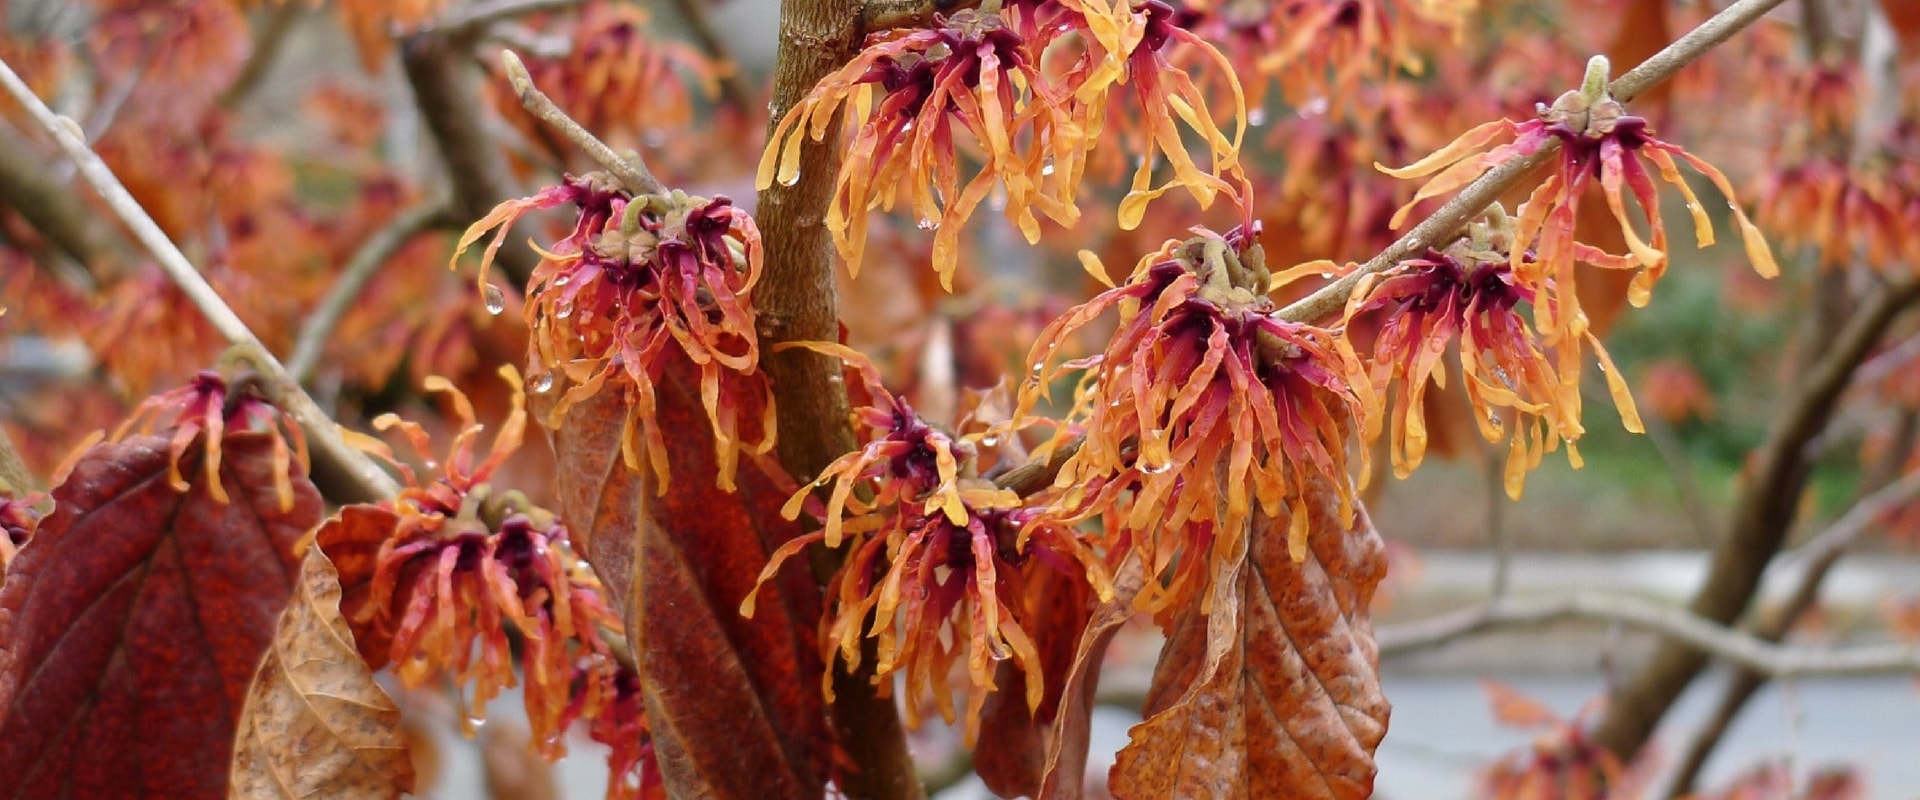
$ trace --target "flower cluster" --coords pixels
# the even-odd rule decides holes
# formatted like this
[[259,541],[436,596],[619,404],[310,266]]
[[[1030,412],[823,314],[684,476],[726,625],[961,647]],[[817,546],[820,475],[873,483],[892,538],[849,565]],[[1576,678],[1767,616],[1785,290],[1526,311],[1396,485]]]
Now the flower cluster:
[[209,495],[219,503],[230,502],[219,475],[221,467],[221,443],[226,430],[258,430],[272,435],[274,477],[278,500],[283,510],[291,508],[295,500],[290,474],[295,457],[303,466],[309,462],[304,433],[261,395],[250,376],[231,384],[217,372],[203,371],[181,388],[150,397],[141,403],[111,438],[119,441],[131,433],[150,434],[159,429],[169,430],[169,483],[175,490],[185,492],[191,485],[179,470],[180,462],[196,442],[204,442],[205,452],[202,463]]
[[1416,74],[1423,70],[1412,43],[1429,30],[1438,35],[1457,37],[1473,0],[1281,0],[1273,3],[1256,0],[1188,0],[1180,9],[1180,24],[1213,41],[1220,42],[1249,85],[1258,88],[1255,78],[1270,76],[1279,82],[1288,101],[1302,105],[1314,98],[1338,103],[1359,89],[1362,80],[1386,78],[1401,70]]
[[[719,69],[690,44],[652,37],[650,14],[643,6],[623,3],[592,3],[583,5],[565,34],[570,49],[555,58],[531,53],[525,62],[530,75],[575,121],[605,137],[619,136],[649,146],[668,133],[683,130],[692,120],[695,94],[707,99],[718,95]],[[520,104],[510,91],[496,94],[496,105],[537,140],[539,122],[519,111]]]
[[[560,419],[571,406],[611,385],[629,394],[631,410],[623,451],[629,467],[638,469],[642,444],[663,494],[668,488],[667,448],[655,421],[655,385],[670,360],[685,358],[697,367],[719,465],[718,485],[731,492],[739,455],[769,453],[775,438],[774,412],[766,376],[758,370],[759,350],[754,311],[747,298],[762,269],[762,245],[752,218],[724,197],[695,198],[676,191],[666,195],[631,197],[615,188],[611,177],[592,172],[523,199],[506,201],[466,231],[454,258],[492,228],[500,230],[483,255],[480,280],[492,308],[503,302],[498,289],[486,283],[487,269],[514,221],[529,211],[572,203],[580,212],[572,232],[547,250],[532,277],[525,315],[532,332],[532,389],[537,392],[562,391],[549,413],[549,423]],[[760,412],[743,418],[743,408]]]
[[[819,541],[836,548],[852,537],[851,552],[827,592],[836,604],[822,644],[853,668],[861,663],[863,638],[876,640],[875,683],[891,687],[895,671],[904,671],[906,689],[915,700],[930,697],[948,723],[957,718],[948,676],[964,654],[970,682],[964,732],[970,747],[978,731],[980,712],[994,684],[995,663],[1009,659],[1024,673],[1028,709],[1038,708],[1046,690],[1039,650],[1018,613],[1029,571],[1037,567],[1057,571],[1071,580],[1088,580],[1104,598],[1112,593],[1103,565],[1068,527],[1038,520],[1038,509],[1024,508],[1019,496],[972,475],[976,444],[931,427],[902,399],[881,385],[876,369],[855,351],[838,345],[811,343],[805,346],[845,359],[865,395],[853,418],[865,446],[836,460],[811,485],[801,488],[784,511],[791,518],[810,507],[823,521],[823,529],[788,542],[775,553],[759,579],[765,583],[787,559]],[[812,490],[834,484],[826,510],[813,501]],[[919,724],[919,702],[907,702],[909,724]],[[749,595],[741,613],[751,616],[756,601]]]
[[[417,686],[443,675],[472,689],[467,719],[481,720],[487,700],[517,683],[509,632],[521,643],[520,670],[525,677],[524,704],[539,754],[550,759],[565,755],[564,734],[573,721],[587,720],[589,735],[613,748],[614,777],[608,797],[639,797],[659,780],[651,759],[637,674],[607,634],[621,627],[590,568],[572,553],[567,529],[551,513],[529,504],[515,492],[495,490],[487,481],[520,444],[527,418],[517,373],[502,368],[514,391],[515,404],[483,459],[476,452],[480,426],[466,397],[443,380],[429,380],[427,390],[449,394],[460,429],[442,462],[428,461],[440,476],[423,484],[409,466],[395,462],[407,485],[381,516],[392,528],[381,531],[366,600],[352,616],[371,633],[361,647],[375,668],[390,662],[404,685]],[[423,428],[388,414],[374,421],[383,430],[398,430],[425,459],[431,445]],[[392,453],[375,439],[361,444],[392,461]],[[318,544],[326,549],[330,538],[323,531]]]
[[[1175,606],[1198,590],[1247,531],[1256,508],[1277,519],[1292,504],[1289,550],[1296,559],[1305,557],[1308,531],[1303,488],[1318,475],[1348,476],[1349,437],[1357,432],[1369,441],[1379,422],[1378,403],[1363,365],[1339,332],[1277,318],[1256,230],[1243,225],[1223,235],[1203,231],[1141,259],[1130,283],[1108,290],[1056,320],[1041,335],[1030,357],[1036,371],[1022,393],[1018,417],[1025,417],[1063,370],[1081,369],[1077,405],[1084,411],[1084,443],[1061,468],[1055,487],[1089,487],[1077,498],[1070,492],[1062,508],[1122,509],[1117,548],[1138,550],[1150,574],[1166,576],[1165,586],[1148,586],[1140,603],[1156,611]],[[1057,364],[1052,357],[1062,341],[1109,310],[1119,311],[1119,327],[1102,354]],[[1352,519],[1354,487],[1344,476],[1337,481],[1342,522]]]
[[[1471,224],[1467,233],[1449,245],[1404,262],[1383,277],[1371,274],[1354,290],[1347,312],[1348,319],[1375,311],[1383,314],[1373,345],[1374,382],[1377,388],[1397,387],[1390,429],[1390,453],[1396,476],[1404,478],[1421,463],[1427,442],[1423,395],[1429,382],[1444,389],[1449,369],[1441,361],[1457,339],[1460,369],[1478,428],[1487,442],[1508,442],[1505,489],[1518,500],[1527,473],[1564,440],[1575,466],[1581,462],[1573,443],[1582,435],[1580,387],[1582,340],[1564,341],[1550,358],[1522,313],[1522,305],[1535,305],[1540,291],[1516,278],[1509,249],[1513,246],[1510,221],[1496,204],[1487,220]],[[1627,429],[1638,432],[1642,429],[1631,393],[1601,343],[1581,324],[1584,343],[1594,350]]]
[[[1556,168],[1520,209],[1512,249],[1514,270],[1521,281],[1540,290],[1553,281],[1553,302],[1536,304],[1536,322],[1551,344],[1580,337],[1583,320],[1575,293],[1574,268],[1576,261],[1607,268],[1639,270],[1629,286],[1628,301],[1643,307],[1667,265],[1667,240],[1656,186],[1642,158],[1683,195],[1701,248],[1714,243],[1713,228],[1705,209],[1679,171],[1675,159],[1682,159],[1710,180],[1724,194],[1745,242],[1747,255],[1755,271],[1770,278],[1779,272],[1765,240],[1737,205],[1729,180],[1717,169],[1678,146],[1653,137],[1644,118],[1631,115],[1607,90],[1608,63],[1598,56],[1590,64],[1583,89],[1565,92],[1550,106],[1540,104],[1537,118],[1518,123],[1504,119],[1474,127],[1444,148],[1404,168],[1382,170],[1401,179],[1434,175],[1392,220],[1396,228],[1419,201],[1457,191],[1489,169],[1540,150],[1550,140],[1560,141]],[[1578,245],[1573,237],[1579,204],[1596,179],[1627,243],[1629,255],[1614,255]],[[1652,233],[1643,240],[1626,211],[1623,190],[1632,192]]]
[[[1091,151],[1111,119],[1135,132],[1141,154],[1131,190],[1119,208],[1122,228],[1138,226],[1148,202],[1176,186],[1187,188],[1204,207],[1223,191],[1233,191],[1225,176],[1239,176],[1238,151],[1246,123],[1244,98],[1223,57],[1204,41],[1172,23],[1172,8],[1157,0],[1135,6],[1123,0],[1051,0],[1010,3],[998,11],[964,10],[937,18],[932,29],[879,32],[856,59],[827,77],[779,120],[761,160],[757,178],[760,188],[797,182],[805,140],[823,141],[844,107],[851,138],[828,220],[840,252],[856,272],[865,248],[866,215],[872,208],[891,210],[903,185],[923,229],[935,230],[934,267],[949,290],[957,261],[958,231],[981,202],[999,190],[1007,216],[1031,242],[1040,238],[1039,214],[1066,226],[1079,220],[1075,197]],[[1231,137],[1217,126],[1205,95],[1163,52],[1173,42],[1213,56],[1232,95],[1236,127]],[[983,151],[979,170],[962,183],[955,126]],[[1042,57],[1054,43],[1075,40],[1078,54],[1064,67],[1042,67]],[[1201,170],[1189,153],[1180,123],[1212,151],[1211,168]],[[1121,85],[1131,86],[1139,108],[1110,114],[1109,97]],[[1154,167],[1163,157],[1174,176],[1165,185],[1153,186]]]

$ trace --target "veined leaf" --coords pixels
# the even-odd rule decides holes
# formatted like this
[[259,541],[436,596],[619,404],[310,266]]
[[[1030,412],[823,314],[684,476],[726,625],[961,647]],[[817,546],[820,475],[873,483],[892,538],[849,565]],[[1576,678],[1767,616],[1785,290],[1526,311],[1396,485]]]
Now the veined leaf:
[[[718,466],[701,397],[699,369],[676,354],[655,382],[657,422],[669,450],[671,493],[658,495],[645,453],[630,467],[621,452],[627,408],[618,379],[609,381],[600,393],[571,407],[554,432],[560,510],[621,612],[639,664],[657,759],[671,796],[755,800],[821,797],[827,776],[831,743],[821,689],[822,663],[815,630],[819,615],[819,590],[798,563],[760,589],[760,614],[745,620],[737,611],[774,549],[800,532],[798,524],[781,518],[780,509],[791,489],[750,461],[738,469],[736,493],[716,489]],[[758,419],[760,409],[739,409],[738,419]]]
[[203,474],[204,443],[194,442],[182,455],[180,472],[192,481],[184,493],[168,484],[172,458],[166,438],[141,436],[92,448],[53,495],[57,506],[15,562],[0,598],[0,773],[6,777],[0,798],[215,798],[225,796],[234,729],[254,673],[291,589],[295,567],[292,545],[319,520],[320,497],[296,462],[292,468],[293,503],[283,511],[275,471],[275,442],[266,433],[240,432],[224,436],[219,478],[230,503],[217,502]]
[[377,683],[356,649],[354,637],[340,611],[342,592],[338,573],[321,547],[310,547],[305,555],[293,600],[282,614],[272,645],[257,672],[240,720],[231,772],[230,798],[273,800],[299,798],[339,798],[346,800],[396,798],[413,787],[413,768],[399,728],[399,709]]
[[1389,706],[1380,690],[1368,603],[1385,570],[1384,545],[1363,511],[1350,529],[1339,522],[1337,491],[1318,481],[1308,488],[1308,554],[1297,563],[1288,554],[1289,518],[1255,515],[1243,554],[1229,554],[1225,568],[1213,577],[1211,614],[1203,614],[1197,601],[1175,618],[1146,701],[1145,721],[1135,726],[1110,775],[1115,797],[1332,800],[1358,800],[1371,796],[1376,768],[1373,753],[1386,732]]

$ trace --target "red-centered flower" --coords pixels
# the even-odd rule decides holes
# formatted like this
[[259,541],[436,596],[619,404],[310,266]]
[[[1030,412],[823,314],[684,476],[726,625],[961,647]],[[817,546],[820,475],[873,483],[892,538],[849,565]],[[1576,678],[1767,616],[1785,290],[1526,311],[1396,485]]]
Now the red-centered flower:
[[[1102,563],[1068,526],[1039,521],[1040,509],[1023,508],[1020,496],[973,476],[975,444],[929,426],[898,396],[884,389],[873,366],[856,352],[838,345],[811,343],[803,345],[845,359],[866,395],[854,413],[857,431],[869,443],[833,463],[813,485],[801,488],[785,510],[790,517],[809,506],[825,520],[823,529],[792,540],[775,553],[759,579],[764,583],[783,562],[816,542],[836,546],[851,536],[851,553],[827,590],[834,603],[822,644],[853,668],[861,663],[863,638],[877,640],[876,686],[891,687],[894,673],[904,671],[909,724],[918,726],[922,699],[931,699],[949,724],[957,718],[948,676],[964,655],[970,684],[964,724],[967,744],[973,744],[986,695],[995,690],[995,662],[1010,659],[1027,676],[1025,701],[1037,709],[1046,688],[1039,651],[1018,614],[1027,570],[1045,568],[1091,584],[1103,599],[1113,593]],[[836,485],[827,510],[811,502],[813,489],[831,482]],[[756,599],[748,596],[741,613],[751,616]]]
[[[1538,292],[1514,276],[1508,251],[1512,241],[1504,215],[1496,214],[1490,222],[1474,222],[1467,234],[1446,247],[1404,262],[1383,277],[1369,275],[1355,290],[1346,313],[1349,320],[1360,314],[1385,313],[1374,342],[1372,360],[1376,388],[1391,389],[1394,407],[1388,440],[1395,476],[1405,478],[1420,464],[1428,442],[1423,399],[1429,382],[1444,389],[1448,371],[1442,361],[1457,340],[1461,373],[1479,431],[1488,442],[1509,445],[1504,484],[1509,496],[1519,499],[1526,474],[1563,441],[1576,468],[1582,463],[1574,444],[1582,436],[1580,381],[1581,339],[1563,343],[1557,367],[1523,316],[1521,305],[1534,305]],[[1642,427],[1629,389],[1600,342],[1588,332],[1582,339],[1596,354],[1626,428],[1637,433]]]
[[[707,100],[719,93],[720,70],[695,48],[683,42],[653,36],[649,9],[629,3],[591,3],[583,5],[569,26],[555,32],[564,34],[570,49],[555,58],[529,54],[525,61],[529,74],[572,118],[603,137],[618,136],[650,147],[670,133],[682,131],[693,119],[694,91]],[[511,92],[498,92],[494,100],[507,118],[526,125],[530,134],[540,122],[521,112],[518,100]]]
[[1479,778],[1482,795],[1495,800],[1531,800],[1542,797],[1593,800],[1640,797],[1647,777],[1644,770],[1625,768],[1617,758],[1588,734],[1586,717],[1600,706],[1592,702],[1571,719],[1563,718],[1536,701],[1496,683],[1483,680],[1497,720],[1509,728],[1542,730],[1532,745],[1517,749],[1483,770]]
[[[700,368],[700,391],[714,435],[719,487],[731,491],[739,454],[769,453],[776,433],[769,382],[758,369],[759,346],[749,294],[763,267],[760,237],[751,217],[722,196],[711,200],[679,194],[633,198],[615,189],[609,177],[591,172],[528,198],[504,202],[463,234],[454,258],[494,227],[500,230],[482,258],[481,282],[491,308],[505,304],[498,290],[486,283],[486,271],[514,220],[529,211],[573,203],[580,214],[572,232],[545,252],[533,275],[525,314],[532,331],[533,391],[563,391],[550,414],[554,423],[574,404],[610,386],[630,393],[632,410],[623,449],[628,466],[638,469],[642,443],[664,494],[668,487],[668,452],[655,420],[655,384],[675,348]],[[759,419],[741,419],[740,408],[761,408]]]
[[27,493],[16,497],[0,496],[0,578],[4,577],[4,570],[18,551],[30,541],[42,516],[39,508],[43,506],[46,499],[44,495],[36,493]]
[[209,495],[222,504],[230,501],[219,477],[221,462],[221,443],[225,430],[257,430],[272,434],[273,450],[272,461],[278,499],[283,509],[291,508],[294,498],[289,472],[294,458],[306,465],[309,452],[302,431],[260,395],[250,380],[231,386],[220,374],[205,370],[194,377],[186,386],[148,398],[139,405],[111,438],[118,441],[131,433],[150,435],[160,429],[169,439],[169,483],[175,490],[185,492],[191,486],[179,470],[179,462],[195,441],[204,441],[205,454],[202,460]]
[[[525,676],[524,703],[538,753],[551,760],[565,754],[564,733],[575,720],[589,720],[589,734],[613,747],[614,775],[608,797],[640,797],[642,788],[658,783],[639,704],[637,674],[620,660],[603,634],[621,627],[592,571],[572,553],[568,529],[549,512],[526,503],[517,493],[495,489],[488,481],[522,441],[527,419],[519,378],[510,367],[501,371],[513,388],[514,406],[483,458],[477,451],[481,427],[467,398],[442,379],[430,379],[426,389],[448,394],[460,429],[441,461],[430,460],[428,435],[419,426],[385,414],[374,422],[384,430],[398,430],[439,475],[423,484],[410,467],[395,462],[407,485],[389,505],[395,516],[394,528],[378,547],[366,606],[372,610],[370,622],[391,645],[385,655],[404,684],[415,687],[445,674],[472,692],[466,718],[480,721],[488,700],[517,683],[508,626],[521,640],[520,673]],[[361,444],[392,461],[391,450],[370,439]]]
[[[1141,603],[1158,612],[1199,591],[1248,528],[1256,502],[1265,513],[1278,517],[1284,504],[1295,505],[1288,546],[1296,559],[1305,557],[1308,515],[1298,489],[1323,476],[1340,476],[1341,515],[1351,515],[1354,488],[1348,479],[1349,437],[1357,431],[1368,441],[1379,425],[1378,403],[1363,365],[1339,332],[1276,318],[1262,251],[1244,227],[1222,235],[1204,231],[1143,258],[1130,283],[1104,292],[1051,323],[1031,351],[1036,373],[1023,389],[1018,417],[1024,418],[1063,370],[1081,369],[1079,406],[1085,410],[1084,444],[1063,466],[1055,485],[1069,491],[1061,506],[1098,511],[1121,508],[1120,547],[1138,548],[1150,574],[1167,576],[1165,586],[1148,586]],[[1062,341],[1109,310],[1119,311],[1119,327],[1103,354],[1057,364],[1052,357]],[[1089,487],[1087,496],[1074,497],[1075,486]]]
[[1423,34],[1457,38],[1473,0],[1194,0],[1181,4],[1180,25],[1222,46],[1246,82],[1268,74],[1278,79],[1288,102],[1303,106],[1316,100],[1339,104],[1359,88],[1361,80],[1389,76],[1401,70],[1417,75],[1424,69],[1412,43]]
[[[1078,175],[1072,164],[1084,156],[1086,124],[1076,119],[1077,107],[1040,73],[1033,52],[1000,15],[964,10],[937,18],[933,29],[879,33],[857,58],[829,76],[780,119],[760,160],[757,187],[797,182],[803,141],[824,141],[844,105],[851,135],[827,220],[840,253],[856,275],[863,255],[869,209],[892,209],[904,184],[921,228],[936,231],[932,259],[944,287],[951,290],[960,230],[997,184],[1005,190],[1006,215],[1033,242],[1040,236],[1035,210],[1066,226],[1078,220],[1069,182],[1049,179],[1064,161],[1069,175]],[[956,128],[983,151],[979,170],[962,184]]]
[[[1140,226],[1148,203],[1172,189],[1183,187],[1206,209],[1220,192],[1234,197],[1241,187],[1228,178],[1245,183],[1239,156],[1248,122],[1245,98],[1231,64],[1212,44],[1176,24],[1174,9],[1162,0],[1148,0],[1135,6],[1124,0],[1081,0],[1061,4],[1081,8],[1087,22],[1084,55],[1068,72],[1066,79],[1078,100],[1097,108],[1108,108],[1108,93],[1117,85],[1130,86],[1137,108],[1117,108],[1107,118],[1137,125],[1140,152],[1129,190],[1117,208],[1120,228],[1130,230]],[[1208,62],[1199,72],[1224,84],[1231,103],[1233,131],[1230,136],[1218,126],[1206,95],[1187,69],[1170,61],[1170,51],[1176,48],[1196,56],[1194,60]],[[1211,150],[1211,165],[1203,170],[1188,151],[1182,126]],[[1153,175],[1163,157],[1174,174],[1166,183],[1154,186]]]
[[[1515,270],[1521,281],[1539,288],[1552,279],[1557,302],[1537,305],[1536,321],[1551,343],[1577,337],[1579,313],[1574,288],[1574,263],[1580,260],[1602,267],[1640,270],[1630,284],[1628,298],[1635,307],[1644,306],[1667,264],[1666,230],[1659,212],[1659,192],[1642,159],[1652,162],[1663,179],[1680,191],[1693,220],[1699,247],[1714,244],[1714,233],[1705,209],[1678,170],[1676,156],[1707,177],[1726,196],[1754,270],[1769,278],[1779,272],[1763,236],[1740,209],[1728,179],[1719,170],[1676,145],[1653,138],[1644,118],[1630,115],[1606,90],[1607,64],[1604,57],[1594,57],[1583,89],[1562,94],[1552,106],[1540,105],[1538,118],[1518,123],[1505,119],[1477,126],[1437,152],[1401,169],[1379,168],[1398,178],[1434,176],[1392,220],[1397,228],[1418,201],[1455,192],[1491,168],[1536,151],[1551,138],[1562,141],[1555,169],[1520,210],[1513,249]],[[1584,258],[1577,250],[1574,227],[1579,202],[1596,178],[1631,251],[1628,256],[1616,257],[1589,250]],[[1637,198],[1651,232],[1650,241],[1641,238],[1624,208],[1623,187]],[[1522,262],[1521,253],[1535,252],[1537,261]]]

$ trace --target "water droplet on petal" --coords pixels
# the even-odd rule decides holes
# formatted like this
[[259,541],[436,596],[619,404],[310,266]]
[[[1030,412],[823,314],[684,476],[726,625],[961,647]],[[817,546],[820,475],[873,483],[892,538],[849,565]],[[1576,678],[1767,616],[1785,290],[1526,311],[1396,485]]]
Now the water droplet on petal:
[[569,284],[572,279],[572,275],[563,273],[555,277],[550,284],[555,287],[563,287]]
[[469,716],[466,720],[467,725],[470,729],[477,730],[485,726],[486,720],[483,718]]
[[796,169],[792,174],[781,177],[778,182],[783,186],[791,187],[798,183],[800,175]]
[[940,225],[939,222],[928,218],[922,217],[916,223],[917,228],[924,231],[930,231],[938,229]]
[[1267,113],[1264,107],[1257,106],[1248,110],[1248,124],[1253,127],[1259,127],[1265,125],[1267,121]]
[[979,440],[982,447],[994,447],[998,445],[999,441],[999,437],[994,434],[986,434]]
[[541,372],[532,376],[530,383],[530,388],[536,393],[545,393],[551,390],[554,384],[554,378],[551,372]]
[[1141,471],[1147,474],[1158,475],[1166,472],[1172,465],[1168,462],[1152,462],[1150,461],[1141,463]]
[[1054,174],[1055,170],[1055,166],[1052,159],[1048,158],[1043,164],[1041,171],[1041,176],[1050,176]]
[[496,285],[489,283],[484,285],[482,292],[486,310],[493,315],[500,315],[505,310],[505,298],[501,289]]
[[570,303],[562,303],[554,310],[554,316],[558,319],[567,319],[573,314],[574,306]]

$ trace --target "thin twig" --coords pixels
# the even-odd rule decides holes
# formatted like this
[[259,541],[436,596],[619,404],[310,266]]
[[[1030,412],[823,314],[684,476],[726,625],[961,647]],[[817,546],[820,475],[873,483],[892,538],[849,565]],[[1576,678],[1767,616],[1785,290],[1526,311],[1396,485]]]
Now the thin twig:
[[1399,656],[1444,645],[1463,638],[1506,628],[1537,626],[1567,619],[1582,619],[1626,625],[1659,634],[1730,662],[1777,678],[1819,676],[1849,676],[1920,673],[1920,645],[1868,645],[1836,649],[1783,646],[1712,622],[1685,610],[1628,595],[1591,592],[1580,592],[1558,597],[1508,598],[1414,622],[1377,628],[1376,639],[1382,657]]
[[297,381],[303,383],[311,377],[322,351],[342,318],[377,270],[402,247],[423,230],[436,224],[449,210],[449,204],[443,200],[425,203],[403,212],[369,237],[347,262],[336,281],[306,320],[296,339],[292,353],[286,363],[288,372]]
[[658,194],[666,188],[647,168],[642,158],[635,152],[623,157],[565,113],[543,92],[535,86],[522,60],[511,50],[503,50],[501,58],[507,75],[523,106],[583,150],[590,158],[617,178],[626,189],[636,196]]
[[338,426],[310,398],[172,242],[86,142],[76,122],[56,115],[33,93],[6,62],[0,58],[0,83],[47,131],[78,168],[81,175],[152,254],[159,265],[213,327],[227,341],[264,376],[273,401],[303,428],[315,457],[337,467],[357,484],[357,489],[370,498],[390,497],[398,492],[398,483],[364,454],[347,445],[338,432]]
[[1920,494],[1920,471],[1910,473],[1862,498],[1845,513],[1812,539],[1776,561],[1776,570],[1791,570],[1818,561],[1826,560],[1851,547],[1856,541],[1888,512],[1911,501]]
[[[1549,139],[1536,151],[1495,166],[1456,194],[1432,214],[1372,258],[1348,274],[1278,311],[1276,317],[1293,322],[1318,323],[1342,311],[1353,291],[1366,276],[1385,271],[1447,240],[1525,177],[1559,153],[1559,139]],[[1742,0],[1721,11],[1609,85],[1613,98],[1625,102],[1667,78],[1785,0]],[[1051,476],[1033,483],[1036,489],[1051,484]]]

